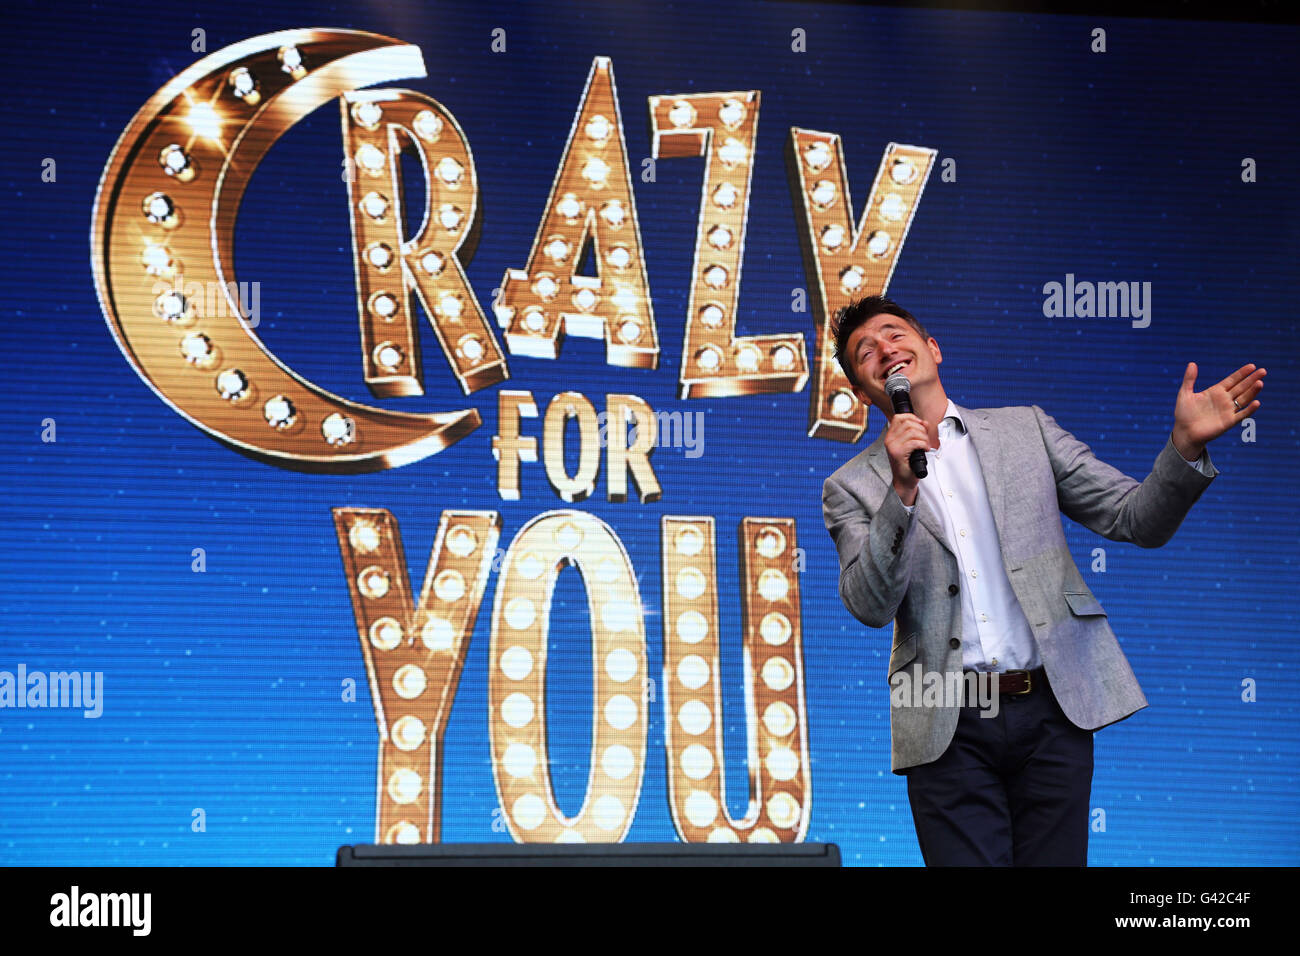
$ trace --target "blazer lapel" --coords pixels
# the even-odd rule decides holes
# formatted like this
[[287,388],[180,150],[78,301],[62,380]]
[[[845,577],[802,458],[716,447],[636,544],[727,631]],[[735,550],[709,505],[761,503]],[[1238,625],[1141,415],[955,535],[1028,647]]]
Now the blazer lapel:
[[[886,487],[886,494],[892,493],[893,476],[887,453],[884,447],[882,435],[869,451],[868,460]],[[922,497],[918,493],[916,514],[921,523],[942,546],[955,556],[939,522]],[[963,409],[963,417],[967,413]]]
[[988,413],[983,410],[970,410],[957,406],[970,431],[970,436],[977,455],[988,495],[991,510],[1000,541],[1004,541],[1007,527],[1006,497],[1005,493],[1010,466],[1007,447],[1001,435],[990,425]]

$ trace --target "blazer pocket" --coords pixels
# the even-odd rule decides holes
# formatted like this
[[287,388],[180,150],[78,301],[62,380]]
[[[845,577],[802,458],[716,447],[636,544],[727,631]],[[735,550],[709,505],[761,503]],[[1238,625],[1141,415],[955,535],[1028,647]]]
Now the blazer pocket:
[[892,648],[889,664],[889,671],[890,675],[905,666],[915,658],[917,653],[916,641],[918,641],[915,634],[906,637]]
[[1073,614],[1079,616],[1100,615],[1105,616],[1107,612],[1092,593],[1065,591],[1064,596]]

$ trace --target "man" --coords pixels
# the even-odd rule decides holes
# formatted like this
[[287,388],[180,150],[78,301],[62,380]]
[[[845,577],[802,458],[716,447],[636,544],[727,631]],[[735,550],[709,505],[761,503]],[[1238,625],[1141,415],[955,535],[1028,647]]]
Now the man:
[[[1108,538],[1154,548],[1166,543],[1217,472],[1205,446],[1255,412],[1265,370],[1248,364],[1204,391],[1194,392],[1197,366],[1189,364],[1177,396],[1172,433],[1141,484],[1098,459],[1038,406],[966,410],[949,400],[939,379],[940,346],[911,314],[887,298],[873,295],[840,310],[833,327],[837,358],[860,400],[883,411],[889,425],[871,446],[836,470],[824,483],[824,517],[840,558],[839,595],[853,616],[873,628],[895,621],[890,661],[892,769],[905,776],[920,848],[927,865],[1086,865],[1089,799],[1093,767],[1093,732],[1148,705],[1099,603],[1091,593],[1068,551],[1059,513]],[[955,700],[903,687],[956,685],[969,671],[993,672],[999,706],[981,711],[970,696]],[[895,413],[884,383],[897,370],[909,379],[913,413]],[[924,451],[929,475],[920,481],[908,463],[912,451]]]

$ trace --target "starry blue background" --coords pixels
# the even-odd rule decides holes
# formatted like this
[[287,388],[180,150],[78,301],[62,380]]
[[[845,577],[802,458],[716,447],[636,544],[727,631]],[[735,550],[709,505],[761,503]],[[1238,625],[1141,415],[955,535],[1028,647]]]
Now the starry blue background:
[[[124,362],[98,310],[89,265],[88,228],[97,180],[122,128],[155,90],[193,61],[191,30],[205,29],[208,52],[262,33],[305,25],[358,28],[398,37],[421,47],[430,76],[396,83],[431,94],[458,116],[476,157],[485,217],[468,279],[485,305],[507,267],[523,267],[593,55],[611,55],[632,167],[650,152],[647,95],[759,88],[763,96],[741,298],[741,334],[811,329],[809,314],[791,312],[792,290],[806,286],[783,159],[791,125],[842,134],[857,212],[888,141],[930,146],[957,162],[955,183],[931,177],[890,289],[943,344],[945,388],[965,407],[1036,403],[1126,474],[1143,477],[1165,439],[1185,362],[1199,362],[1202,388],[1248,361],[1270,369],[1254,443],[1230,433],[1210,447],[1221,473],[1170,544],[1155,552],[1110,542],[1066,521],[1068,544],[1106,610],[1152,706],[1099,734],[1092,804],[1107,820],[1089,842],[1092,865],[1298,864],[1295,610],[1296,567],[1295,288],[1300,140],[1294,27],[776,4],[167,4],[11,3],[3,64],[9,132],[0,160],[4,186],[0,492],[7,534],[0,556],[0,669],[103,671],[107,702],[99,721],[66,711],[0,711],[0,862],[11,864],[329,864],[338,845],[373,841],[376,730],[329,509],[345,505],[393,510],[419,587],[442,508],[499,509],[506,543],[535,513],[559,507],[539,464],[523,466],[524,500],[500,501],[494,491],[495,388],[462,397],[426,333],[427,395],[375,402],[361,382],[336,108],[321,108],[284,136],[254,175],[237,228],[237,277],[262,283],[263,341],[300,374],[352,399],[412,412],[478,406],[485,425],[448,451],[408,467],[361,477],[306,476],[251,461],[212,441],[167,409]],[[730,812],[745,811],[736,528],[744,515],[793,515],[808,566],[801,580],[813,774],[812,840],[837,842],[851,865],[920,863],[903,779],[888,773],[887,631],[863,628],[838,602],[836,555],[820,515],[821,480],[879,434],[878,415],[858,447],[805,438],[809,393],[686,402],[675,399],[702,162],[672,159],[635,189],[663,355],[657,372],[607,367],[599,342],[570,338],[558,363],[513,357],[508,388],[529,388],[543,406],[559,391],[636,393],[658,410],[704,413],[704,456],[664,447],[652,459],[665,493],[659,504],[606,502],[603,460],[598,495],[579,506],[608,522],[632,555],[647,607],[651,674],[661,671],[659,516],[711,515],[718,527]],[[576,570],[564,571],[555,598],[547,704],[557,801],[570,814],[581,805],[590,745],[590,650],[584,593]],[[499,842],[487,739],[487,652],[491,578],[446,733],[443,839]],[[1152,321],[1044,318],[1042,286],[1069,273],[1090,281],[1151,281]],[[661,702],[651,710],[647,773],[629,840],[670,841]],[[1091,29],[1107,29],[1108,53],[1090,53]],[[1241,182],[1242,158],[1257,160],[1258,182]],[[41,182],[43,158],[57,159],[57,182]],[[489,52],[495,27],[506,29],[507,52]],[[1106,573],[1088,570],[1097,546],[1106,547]],[[57,421],[57,443],[40,441],[44,418]],[[206,549],[207,573],[190,571],[195,547]],[[345,679],[358,680],[360,700],[340,699]],[[793,29],[806,30],[807,53],[791,51]],[[1241,702],[1244,679],[1258,682],[1258,701]],[[193,809],[206,811],[207,832],[191,832]]]

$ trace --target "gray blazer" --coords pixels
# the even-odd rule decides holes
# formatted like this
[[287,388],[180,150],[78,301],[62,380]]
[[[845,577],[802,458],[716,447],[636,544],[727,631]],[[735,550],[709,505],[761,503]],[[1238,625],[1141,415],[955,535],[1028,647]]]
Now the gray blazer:
[[[1079,727],[1094,730],[1130,716],[1148,704],[1101,606],[1084,581],[1067,548],[1060,513],[1106,538],[1152,548],[1166,544],[1217,472],[1206,453],[1209,478],[1187,463],[1168,440],[1141,484],[1101,460],[1037,406],[967,410],[960,406],[987,485],[1006,573],[1029,622],[1054,693],[1064,713]],[[839,594],[855,618],[872,628],[895,622],[887,678],[911,664],[916,679],[927,673],[961,673],[961,573],[937,517],[920,497],[911,516],[895,493],[883,433],[866,449],[840,467],[823,483],[824,520],[839,552]],[[947,749],[956,727],[960,706],[919,706],[891,700],[892,771],[934,761]]]

